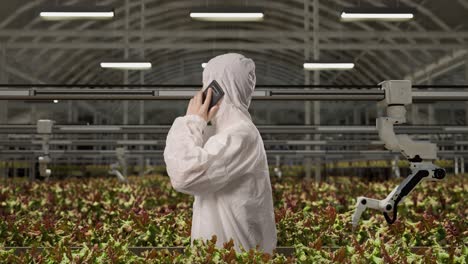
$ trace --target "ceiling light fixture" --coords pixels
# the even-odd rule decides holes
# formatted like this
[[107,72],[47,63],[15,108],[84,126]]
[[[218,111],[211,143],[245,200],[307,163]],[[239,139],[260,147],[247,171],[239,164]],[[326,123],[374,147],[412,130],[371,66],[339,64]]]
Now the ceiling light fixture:
[[201,64],[202,68],[205,68],[207,64],[208,63],[203,63]]
[[349,70],[354,68],[354,63],[350,63],[346,62],[347,63],[341,62],[312,62],[308,63],[304,63],[303,66],[305,70],[313,70],[311,71],[320,70]]
[[39,15],[43,20],[81,20],[79,19],[88,20],[99,20],[110,19],[114,18],[115,14],[114,10],[112,8],[100,6],[91,7],[87,6],[86,7],[74,6],[60,6],[56,7],[44,8]]
[[190,17],[195,20],[205,21],[220,22],[250,22],[261,21],[264,19],[264,15],[263,11],[257,8],[235,7],[225,7],[223,8],[203,8],[193,9],[190,13]]
[[341,21],[347,22],[358,21],[369,21],[373,20],[390,21],[405,21],[410,20],[414,18],[414,9],[389,8],[352,8],[350,9],[346,9],[342,11],[341,16]]
[[112,61],[110,62],[101,62],[100,64],[101,68],[111,69],[132,70],[147,70],[152,68],[152,63],[148,62],[134,61]]

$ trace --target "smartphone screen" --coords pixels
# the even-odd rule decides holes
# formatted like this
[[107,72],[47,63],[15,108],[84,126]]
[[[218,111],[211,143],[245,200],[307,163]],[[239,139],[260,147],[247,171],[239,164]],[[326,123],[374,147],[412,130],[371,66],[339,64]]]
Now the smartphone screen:
[[216,80],[213,80],[208,86],[203,93],[203,100],[204,102],[207,96],[208,89],[212,88],[212,96],[211,101],[209,105],[209,109],[210,109],[219,102],[224,95],[224,92],[219,84]]

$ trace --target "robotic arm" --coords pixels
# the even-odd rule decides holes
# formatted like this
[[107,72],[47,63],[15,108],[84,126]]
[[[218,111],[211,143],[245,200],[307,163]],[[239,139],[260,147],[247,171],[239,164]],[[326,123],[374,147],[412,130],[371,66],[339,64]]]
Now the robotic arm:
[[433,162],[437,157],[437,146],[429,142],[419,142],[411,140],[408,135],[396,135],[394,131],[394,124],[406,123],[406,110],[405,105],[412,104],[411,81],[386,81],[382,83],[382,87],[385,91],[385,102],[387,106],[387,117],[379,117],[376,121],[380,139],[384,142],[385,146],[388,150],[401,152],[410,162],[411,174],[384,199],[380,200],[364,197],[358,197],[355,211],[352,217],[352,226],[356,227],[363,212],[368,208],[378,210],[382,212],[388,224],[394,223],[397,218],[397,207],[416,186],[423,181],[439,181],[445,177],[445,170],[434,165]]
[[[117,162],[110,165],[110,169],[109,173],[116,176],[120,182],[128,182],[127,175],[127,165],[125,157],[125,149],[123,148],[116,148],[116,150]],[[123,170],[123,174],[119,171],[119,167]]]
[[44,155],[38,157],[39,167],[39,173],[41,177],[45,177],[47,181],[51,174],[51,170],[48,167],[48,165],[51,161],[49,150],[50,149],[49,144],[50,139],[52,132],[53,125],[53,121],[51,120],[38,120],[37,125],[37,132],[42,138],[42,149],[44,153]]

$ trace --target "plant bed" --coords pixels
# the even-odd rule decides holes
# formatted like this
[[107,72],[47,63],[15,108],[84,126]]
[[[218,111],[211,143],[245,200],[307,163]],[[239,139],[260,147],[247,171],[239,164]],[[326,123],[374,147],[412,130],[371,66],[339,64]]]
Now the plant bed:
[[367,183],[354,178],[331,178],[328,183],[305,182],[293,177],[285,177],[280,181],[272,180],[279,248],[273,256],[254,250],[236,254],[230,244],[220,249],[214,247],[213,241],[198,241],[190,247],[191,206],[193,199],[189,196],[175,192],[166,176],[155,175],[142,177],[130,177],[130,184],[121,184],[115,179],[70,179],[62,181],[30,182],[24,179],[10,179],[2,182],[0,189],[0,262],[58,262],[62,261],[83,262],[106,259],[115,263],[174,262],[178,263],[215,262],[249,263],[254,262],[290,263],[303,262],[376,262],[428,262],[464,263],[468,255],[466,191],[466,176],[448,176],[444,181],[436,183],[429,182],[419,185],[399,208],[399,220],[391,226],[387,225],[382,215],[375,211],[369,210],[365,212],[358,228],[353,231],[350,222],[356,197],[363,196],[384,198],[399,181],[377,182]]

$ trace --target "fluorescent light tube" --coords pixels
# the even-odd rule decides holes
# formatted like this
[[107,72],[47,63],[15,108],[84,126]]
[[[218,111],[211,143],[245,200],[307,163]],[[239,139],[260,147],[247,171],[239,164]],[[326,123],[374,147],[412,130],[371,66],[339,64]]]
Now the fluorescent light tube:
[[68,20],[91,19],[96,20],[107,19],[111,19],[115,16],[115,12],[112,8],[100,6],[92,7],[87,6],[83,7],[75,6],[61,6],[57,7],[45,8],[43,12],[42,10],[39,15],[42,19],[47,20]]
[[114,13],[112,12],[41,12],[39,16],[45,20],[63,20],[84,19],[110,19],[114,17]]
[[208,63],[203,63],[201,64],[202,68],[205,68],[207,64]]
[[262,21],[264,17],[264,13],[260,9],[256,8],[234,7],[227,7],[225,8],[202,8],[196,9],[191,11],[190,16],[193,20],[210,21],[237,22],[247,22]]
[[404,14],[406,13],[398,14],[387,14],[367,13],[347,13],[343,12],[340,17],[344,20],[376,20],[380,19],[385,20],[408,20],[414,18],[413,14]]
[[228,21],[232,22],[243,21],[262,21],[264,16],[263,13],[192,13],[191,12],[190,17],[196,20],[209,21]]
[[343,10],[341,14],[341,20],[346,22],[349,21],[381,20],[384,21],[404,21],[409,20],[414,18],[414,10],[410,9],[381,8],[356,8],[352,9]]
[[146,70],[151,68],[152,64],[149,62],[101,62],[100,65],[103,68],[115,69],[130,70]]
[[303,65],[304,69],[309,70],[346,70],[353,69],[354,67],[354,63],[350,63],[332,62],[314,62],[312,63],[304,63]]

